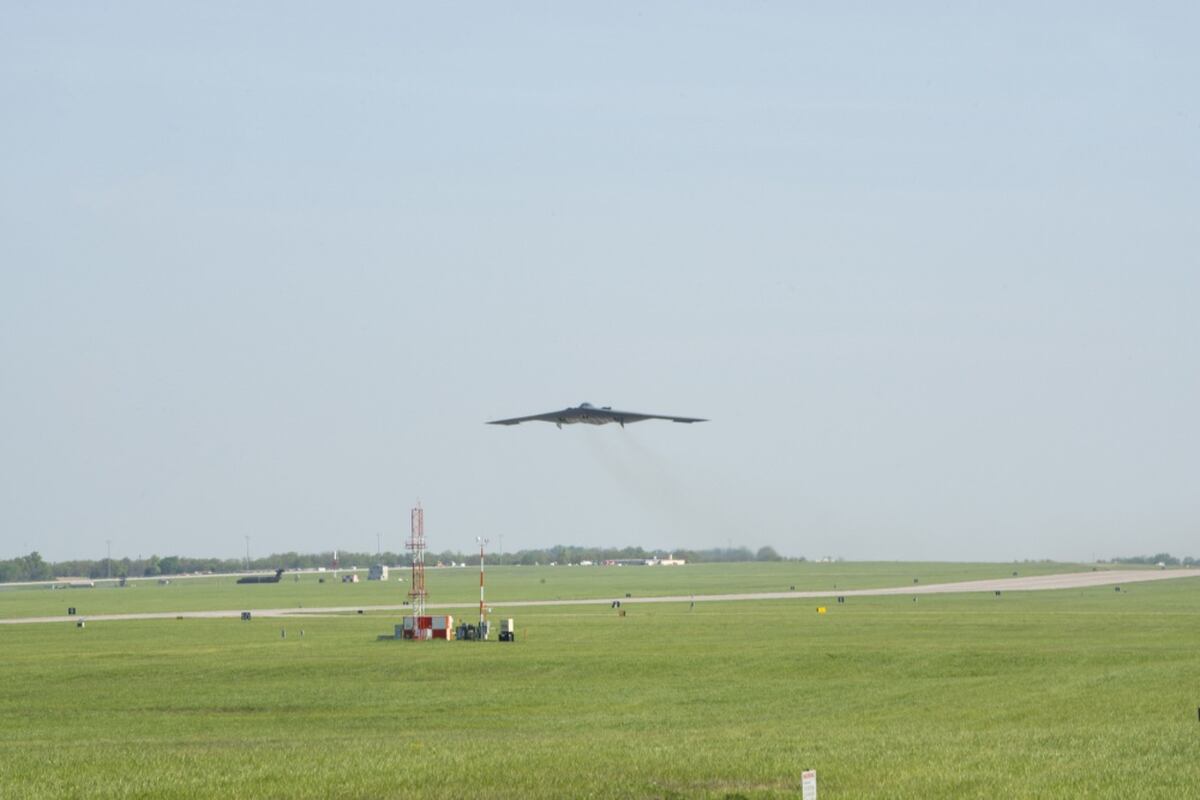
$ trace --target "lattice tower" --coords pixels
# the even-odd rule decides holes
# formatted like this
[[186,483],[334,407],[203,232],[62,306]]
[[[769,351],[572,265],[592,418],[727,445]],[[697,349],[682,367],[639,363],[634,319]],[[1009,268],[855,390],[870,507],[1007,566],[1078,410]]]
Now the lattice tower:
[[427,595],[425,584],[425,552],[426,546],[423,522],[423,510],[419,503],[411,512],[411,534],[406,546],[411,555],[412,571],[409,595],[413,616],[418,617],[425,616]]

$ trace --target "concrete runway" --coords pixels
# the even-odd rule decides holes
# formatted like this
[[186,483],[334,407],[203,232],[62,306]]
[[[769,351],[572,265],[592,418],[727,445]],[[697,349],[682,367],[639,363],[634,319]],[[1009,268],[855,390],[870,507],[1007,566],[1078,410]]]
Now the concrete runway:
[[[1200,569],[1171,569],[1167,570],[1121,570],[1086,572],[921,585],[917,584],[875,589],[814,591],[796,591],[648,597],[606,597],[590,599],[515,601],[488,603],[492,609],[546,606],[603,605],[619,599],[622,604],[740,601],[868,596],[947,594],[951,593],[1033,591],[1085,588],[1163,580],[1200,577]],[[153,612],[122,614],[37,617],[0,619],[0,624],[60,623],[81,620],[89,622],[164,619],[239,619],[242,610],[249,610],[257,618],[302,618],[307,615],[354,614],[359,611],[410,611],[408,605],[375,605],[367,606],[255,609],[207,611]],[[429,604],[428,610],[477,609],[478,603]]]

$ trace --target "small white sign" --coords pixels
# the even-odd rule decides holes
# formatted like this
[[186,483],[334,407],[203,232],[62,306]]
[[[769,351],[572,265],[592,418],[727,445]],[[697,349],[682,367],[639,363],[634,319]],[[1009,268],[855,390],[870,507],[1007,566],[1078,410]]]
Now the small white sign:
[[817,800],[817,781],[815,769],[802,772],[802,800]]

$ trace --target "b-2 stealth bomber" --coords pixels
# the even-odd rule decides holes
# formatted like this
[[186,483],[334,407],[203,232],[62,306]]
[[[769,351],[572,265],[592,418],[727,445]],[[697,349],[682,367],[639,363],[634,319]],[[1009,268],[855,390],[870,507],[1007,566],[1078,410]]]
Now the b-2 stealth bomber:
[[691,423],[709,421],[705,419],[641,413],[615,410],[607,406],[599,408],[585,402],[578,406],[541,414],[490,421],[486,424],[501,425],[514,425],[531,421],[543,421],[555,423],[561,430],[563,425],[578,424],[602,425],[616,422],[623,428],[626,424],[651,419],[658,419],[681,423]]

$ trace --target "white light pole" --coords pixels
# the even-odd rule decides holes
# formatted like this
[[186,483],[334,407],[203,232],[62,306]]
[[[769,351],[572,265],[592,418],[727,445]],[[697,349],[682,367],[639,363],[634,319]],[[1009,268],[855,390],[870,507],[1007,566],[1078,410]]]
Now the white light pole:
[[111,539],[106,539],[107,552],[106,563],[106,568],[107,578],[111,580]]
[[482,639],[485,619],[484,582],[484,547],[489,541],[487,538],[477,537],[477,541],[480,546],[480,596],[479,619],[479,634]]
[[246,569],[249,570],[250,568],[250,536],[246,534],[245,538],[246,544],[246,554],[245,558],[246,564]]

